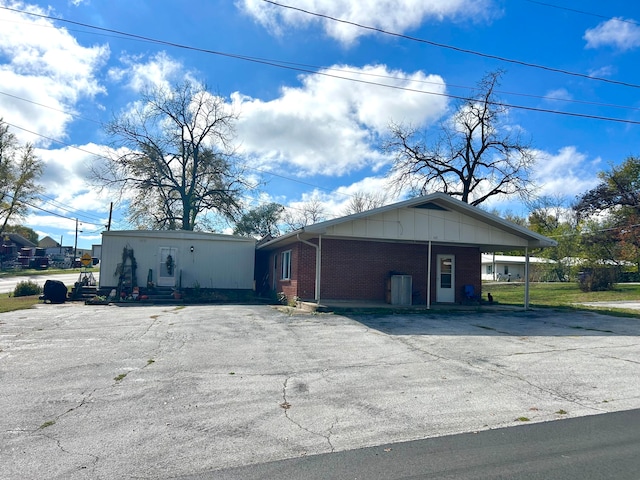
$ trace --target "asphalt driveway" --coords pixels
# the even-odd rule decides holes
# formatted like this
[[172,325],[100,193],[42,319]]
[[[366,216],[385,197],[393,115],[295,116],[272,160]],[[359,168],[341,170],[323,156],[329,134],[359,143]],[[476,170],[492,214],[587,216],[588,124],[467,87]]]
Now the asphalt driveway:
[[546,311],[374,316],[290,315],[265,306],[116,307],[118,306],[50,305],[0,315],[0,476],[7,479],[40,478],[170,478],[235,466],[436,436],[640,408],[640,320],[595,314]]

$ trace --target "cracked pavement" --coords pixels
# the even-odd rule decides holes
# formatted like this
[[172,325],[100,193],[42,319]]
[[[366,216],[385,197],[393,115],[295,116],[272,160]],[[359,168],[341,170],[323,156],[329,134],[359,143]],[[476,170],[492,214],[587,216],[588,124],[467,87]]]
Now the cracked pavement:
[[323,314],[289,314],[264,306],[160,306],[128,307],[64,304],[0,314],[0,462],[3,479],[44,478],[60,479],[175,478],[255,463],[452,434],[640,408],[640,320],[592,313],[545,310],[478,313],[338,316]]

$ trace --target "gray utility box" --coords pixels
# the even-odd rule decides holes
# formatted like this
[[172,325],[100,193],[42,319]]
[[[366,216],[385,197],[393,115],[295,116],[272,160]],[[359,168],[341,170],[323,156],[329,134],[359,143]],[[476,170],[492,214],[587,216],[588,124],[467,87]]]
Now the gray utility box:
[[412,275],[391,275],[391,305],[412,305]]

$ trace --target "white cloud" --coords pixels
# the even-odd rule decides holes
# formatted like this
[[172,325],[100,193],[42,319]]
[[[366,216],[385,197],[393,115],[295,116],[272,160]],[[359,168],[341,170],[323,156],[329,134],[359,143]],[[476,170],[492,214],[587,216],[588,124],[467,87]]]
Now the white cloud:
[[368,167],[379,169],[390,160],[378,150],[379,136],[385,133],[391,120],[421,125],[432,123],[447,111],[447,98],[441,95],[446,89],[441,77],[418,72],[411,74],[389,70],[384,66],[351,67],[342,65],[332,67],[319,73],[343,76],[366,82],[382,83],[398,87],[430,91],[437,94],[432,95],[343,80],[324,75],[307,75],[301,77],[302,86],[283,88],[280,97],[268,102],[243,96],[239,93],[232,94],[232,101],[239,112],[238,136],[242,139],[242,151],[266,169],[280,168],[289,175],[342,175]]
[[[496,11],[491,0],[399,0],[395,1],[383,0],[299,0],[294,4],[297,8],[355,23],[397,33],[401,33],[417,27],[424,21],[430,19],[441,21],[446,18],[455,20],[462,18],[476,20],[483,20],[495,15]],[[281,7],[258,0],[237,0],[236,5],[258,22],[276,34],[281,34],[284,26],[291,27],[302,27],[314,23],[322,23],[324,29],[327,34],[345,44],[351,43],[360,36],[373,34],[373,31],[292,9]]]
[[[5,121],[33,131],[45,136],[60,138],[65,135],[65,128],[72,119],[71,114],[76,103],[83,97],[92,97],[105,91],[96,78],[95,73],[106,61],[109,55],[109,48],[105,45],[97,45],[89,48],[81,46],[65,29],[57,28],[48,20],[2,9],[0,13],[0,84],[5,95],[0,95],[0,112]],[[15,133],[21,141],[30,141],[41,145],[49,143],[46,139],[16,129]],[[49,13],[36,7],[17,3],[10,6],[41,14]],[[0,0],[0,5],[7,5],[6,1]]]
[[589,71],[589,75],[592,77],[608,77],[612,76],[615,72],[615,67],[611,65],[607,65],[599,68],[598,69],[594,69]]
[[352,184],[338,187],[330,196],[330,201],[332,217],[343,215],[352,200],[356,195],[365,194],[377,199],[383,199],[385,204],[389,204],[402,200],[397,196],[395,196],[389,185],[389,179],[384,176],[377,176],[375,177],[366,177]]
[[613,47],[623,51],[635,48],[640,47],[640,26],[621,17],[617,17],[603,22],[593,29],[588,29],[583,37],[587,42],[587,48],[596,48],[606,46]]
[[137,93],[149,87],[169,88],[177,81],[190,77],[189,72],[185,73],[185,68],[180,62],[172,58],[162,51],[147,59],[144,56],[124,54],[120,57],[120,61],[124,66],[119,68],[115,67],[110,69],[108,73],[109,77],[114,81],[123,82],[131,89]]
[[592,188],[598,184],[597,172],[594,167],[599,163],[599,159],[589,160],[585,154],[581,153],[573,146],[562,147],[556,154],[543,151],[536,151],[535,153],[538,159],[534,174],[534,180],[540,187],[539,195],[548,196],[558,195],[572,198]]
[[573,96],[567,89],[563,88],[553,90],[549,91],[544,95],[546,101],[551,103],[560,102],[567,100],[572,100]]
[[[54,198],[55,202],[66,205],[75,210],[91,212],[104,212],[108,210],[111,198],[108,192],[100,192],[88,183],[90,164],[96,159],[92,153],[100,154],[102,147],[94,144],[89,144],[73,148],[69,147],[53,150],[37,150],[36,154],[42,159],[45,164],[44,172],[41,178],[41,183],[45,189],[48,197]],[[54,210],[58,213],[69,214],[63,210],[56,210],[54,205],[48,205],[47,210]]]

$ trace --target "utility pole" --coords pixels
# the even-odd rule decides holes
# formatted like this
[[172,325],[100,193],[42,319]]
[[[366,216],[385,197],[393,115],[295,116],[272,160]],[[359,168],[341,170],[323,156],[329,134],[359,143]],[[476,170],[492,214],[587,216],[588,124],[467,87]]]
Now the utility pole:
[[75,224],[75,237],[74,250],[74,254],[72,262],[72,268],[75,263],[75,262],[77,255],[77,247],[78,227],[78,220],[76,217]]
[[107,227],[107,231],[110,231],[111,226],[112,216],[113,202],[111,202],[110,205],[109,217]]

